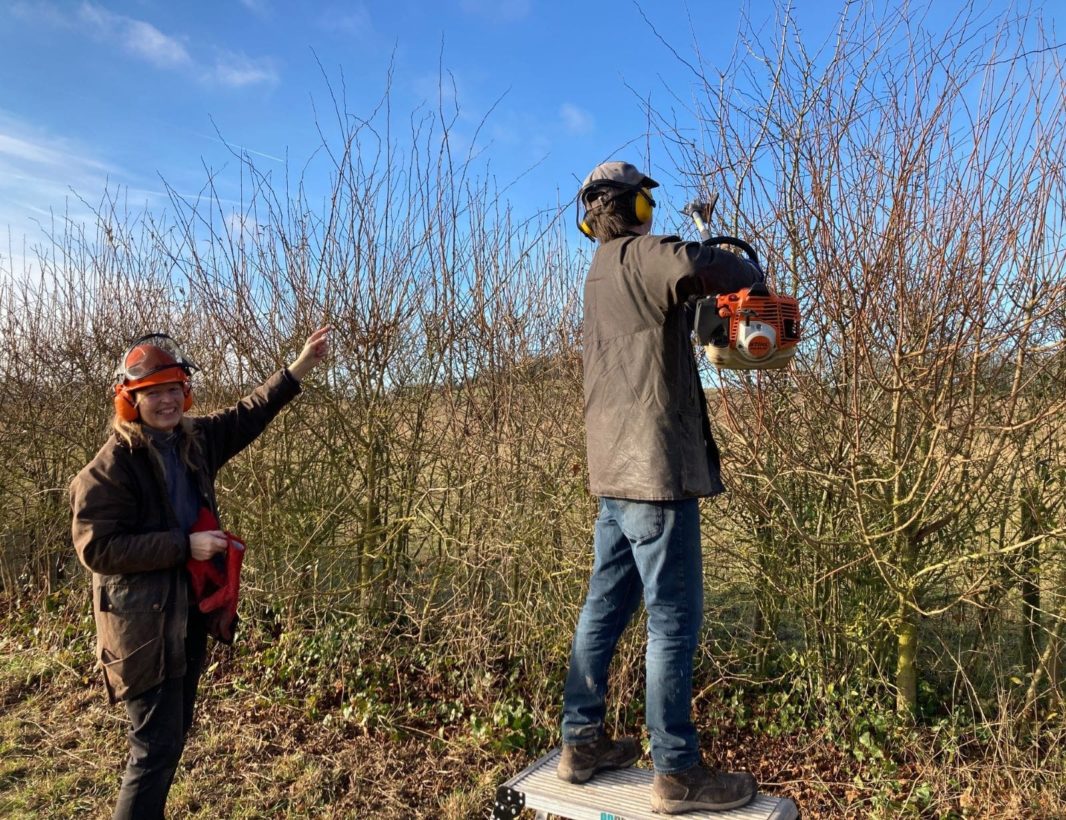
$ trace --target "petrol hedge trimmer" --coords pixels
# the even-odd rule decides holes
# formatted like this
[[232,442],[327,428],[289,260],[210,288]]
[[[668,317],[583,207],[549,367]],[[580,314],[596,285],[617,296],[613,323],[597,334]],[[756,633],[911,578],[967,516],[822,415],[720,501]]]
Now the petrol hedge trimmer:
[[716,246],[732,246],[742,250],[757,272],[756,283],[733,293],[724,293],[701,298],[695,305],[694,334],[699,344],[703,346],[710,361],[719,368],[744,370],[784,368],[794,357],[800,337],[800,313],[797,298],[777,294],[769,288],[755,250],[745,241],[729,236],[712,236],[706,224],[717,202],[717,193],[708,201],[692,201],[681,211],[693,220],[704,244]]

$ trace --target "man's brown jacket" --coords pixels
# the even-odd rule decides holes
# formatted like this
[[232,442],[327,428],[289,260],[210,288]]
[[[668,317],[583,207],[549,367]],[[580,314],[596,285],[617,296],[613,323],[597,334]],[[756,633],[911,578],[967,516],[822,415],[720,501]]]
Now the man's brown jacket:
[[717,450],[711,433],[690,336],[691,326],[685,307],[690,296],[736,291],[753,283],[756,271],[737,255],[673,236],[626,236],[602,243],[594,255],[584,288],[583,354],[585,410],[590,489],[594,495],[637,500],[675,500],[713,495],[722,491]]

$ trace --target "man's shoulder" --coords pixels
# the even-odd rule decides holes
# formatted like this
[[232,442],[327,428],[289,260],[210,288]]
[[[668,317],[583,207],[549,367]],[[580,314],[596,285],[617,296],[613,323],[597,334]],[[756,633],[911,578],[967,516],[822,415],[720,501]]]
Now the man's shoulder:
[[679,246],[685,246],[699,243],[690,243],[675,235],[657,234],[642,235],[629,234],[612,239],[599,245],[593,259],[613,259],[624,258],[632,254],[641,254],[674,253]]
[[618,257],[628,265],[641,269],[649,268],[660,271],[685,273],[698,266],[703,257],[701,243],[687,241],[676,235],[662,234],[652,234],[643,236],[633,236],[628,238],[628,242]]
[[592,260],[587,281],[593,283],[605,278],[613,279],[617,277],[643,279],[649,276],[672,278],[689,274],[700,267],[703,261],[700,243],[688,242],[675,235],[661,234],[647,235],[629,235],[612,240],[600,246]]
[[699,249],[699,243],[691,242],[673,234],[649,234],[647,235],[631,235],[613,241],[625,243],[619,247],[624,249],[623,253],[632,254],[632,253],[652,256],[659,255],[676,255],[684,249]]
[[643,240],[642,244],[655,247],[664,246],[670,246],[696,244],[684,239],[677,235],[671,234],[650,234],[645,236],[637,237],[639,240]]
[[599,244],[597,251],[623,245],[633,244],[653,246],[663,244],[687,243],[680,237],[673,234],[649,234],[643,235],[632,233],[628,233]]

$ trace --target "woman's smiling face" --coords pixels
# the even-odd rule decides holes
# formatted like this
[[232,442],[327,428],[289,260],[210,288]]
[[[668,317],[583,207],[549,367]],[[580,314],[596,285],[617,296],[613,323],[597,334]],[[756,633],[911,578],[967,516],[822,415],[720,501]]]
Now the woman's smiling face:
[[144,388],[135,392],[136,405],[143,423],[153,429],[168,432],[176,428],[182,419],[185,397],[185,390],[182,382],[169,382]]

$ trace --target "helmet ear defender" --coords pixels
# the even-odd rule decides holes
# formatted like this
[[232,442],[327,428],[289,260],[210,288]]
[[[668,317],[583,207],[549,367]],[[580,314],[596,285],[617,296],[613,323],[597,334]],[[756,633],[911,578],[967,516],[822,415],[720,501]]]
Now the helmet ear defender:
[[583,188],[578,195],[578,202],[585,207],[584,216],[579,214],[577,222],[579,230],[590,239],[596,239],[587,221],[591,205],[586,202],[587,195],[597,190],[612,189],[595,200],[592,204],[602,206],[621,199],[618,205],[619,214],[628,224],[643,225],[652,218],[655,203],[648,190],[642,186],[597,181]]
[[[124,421],[133,422],[140,419],[140,414],[137,408],[135,394],[124,385],[116,383],[114,403],[116,415]],[[183,412],[187,412],[192,408],[194,401],[191,385],[187,382],[183,382],[182,386],[184,395]]]
[[180,382],[183,392],[183,413],[193,406],[193,397],[189,377],[191,372],[200,369],[186,357],[171,337],[161,333],[151,333],[136,339],[123,355],[115,375],[114,392],[114,404],[117,418],[131,423],[140,419],[135,391],[155,385]]
[[132,422],[139,419],[139,412],[136,407],[136,402],[131,392],[123,385],[115,385],[115,396],[114,400],[115,412],[119,419],[128,422]]

